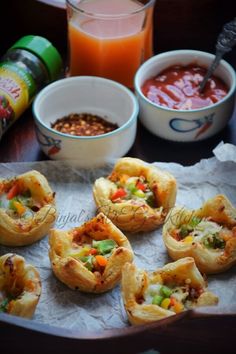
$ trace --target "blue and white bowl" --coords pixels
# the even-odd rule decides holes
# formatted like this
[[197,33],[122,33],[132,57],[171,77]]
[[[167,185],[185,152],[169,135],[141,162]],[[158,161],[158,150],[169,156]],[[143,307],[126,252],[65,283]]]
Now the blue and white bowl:
[[141,88],[146,80],[156,76],[165,69],[174,65],[183,65],[196,64],[202,67],[208,68],[215,56],[206,52],[191,50],[177,50],[163,53],[155,56],[145,62],[138,70],[135,77],[135,91],[138,98],[140,109],[140,120],[145,127],[154,134],[162,138],[174,141],[191,142],[205,139],[214,135],[224,128],[231,117],[233,112],[235,99],[236,79],[235,72],[231,65],[224,60],[221,61],[214,74],[223,80],[229,88],[227,95],[223,99],[216,103],[199,109],[187,110],[177,110],[161,106],[152,102],[142,93]]
[[[53,159],[60,160],[74,160],[78,166],[85,168],[90,168],[100,166],[112,160],[120,157],[126,154],[134,143],[136,133],[138,109],[138,103],[134,94],[124,86],[114,81],[98,77],[81,76],[79,77],[72,77],[59,80],[45,87],[37,96],[33,104],[33,113],[36,125],[36,132],[39,143],[44,153]],[[115,130],[106,134],[95,136],[74,136],[59,132],[51,128],[51,123],[72,113],[91,113],[102,117],[113,123],[117,123],[119,127]]]

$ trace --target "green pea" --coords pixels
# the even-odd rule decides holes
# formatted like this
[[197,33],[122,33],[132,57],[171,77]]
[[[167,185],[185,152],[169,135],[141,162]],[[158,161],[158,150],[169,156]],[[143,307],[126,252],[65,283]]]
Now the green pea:
[[159,295],[155,295],[152,300],[152,304],[154,304],[160,306],[160,305],[162,302],[164,298],[164,297]]
[[163,285],[160,289],[160,292],[163,297],[168,298],[171,296],[172,292],[172,290],[168,287]]

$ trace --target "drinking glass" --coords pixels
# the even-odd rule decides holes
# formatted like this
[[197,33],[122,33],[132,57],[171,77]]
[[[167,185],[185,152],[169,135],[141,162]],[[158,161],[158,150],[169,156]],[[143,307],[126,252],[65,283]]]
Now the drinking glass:
[[69,61],[68,76],[84,75],[105,77],[119,82],[132,89],[133,85],[134,76],[139,66],[153,54],[153,40],[152,36],[153,28],[153,11],[155,0],[87,0],[67,0],[68,33],[69,55]]

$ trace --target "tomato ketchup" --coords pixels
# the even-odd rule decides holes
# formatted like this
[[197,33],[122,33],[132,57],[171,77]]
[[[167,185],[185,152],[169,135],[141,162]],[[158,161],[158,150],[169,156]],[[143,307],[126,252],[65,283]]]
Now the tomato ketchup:
[[165,107],[178,110],[186,110],[197,109],[211,105],[223,99],[227,94],[229,89],[225,83],[219,78],[213,75],[208,80],[203,92],[199,92],[199,86],[205,75],[207,70],[204,68],[194,64],[191,64],[186,66],[177,65],[169,67],[161,72],[156,76],[145,81],[144,85],[142,87],[143,94],[152,102]]

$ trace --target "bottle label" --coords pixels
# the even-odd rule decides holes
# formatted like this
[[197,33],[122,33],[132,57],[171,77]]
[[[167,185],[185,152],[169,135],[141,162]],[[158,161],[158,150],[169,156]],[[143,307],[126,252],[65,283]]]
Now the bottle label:
[[36,92],[36,86],[32,77],[27,71],[18,67],[10,62],[4,62],[0,64],[0,137],[9,127],[23,112],[28,106]]

